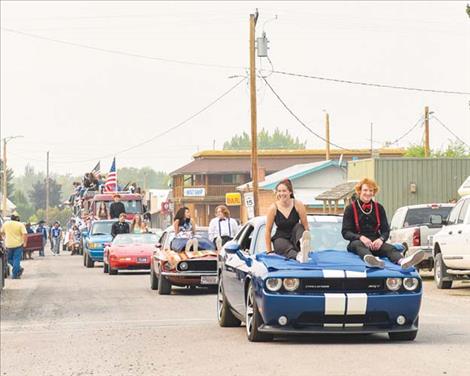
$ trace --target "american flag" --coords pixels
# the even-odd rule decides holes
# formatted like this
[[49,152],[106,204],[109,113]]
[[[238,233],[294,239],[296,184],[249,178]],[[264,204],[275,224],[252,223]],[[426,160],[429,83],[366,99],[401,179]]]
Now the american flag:
[[110,192],[117,191],[117,174],[116,169],[115,158],[113,158],[113,160],[110,171],[106,179],[104,186],[104,192]]
[[92,172],[97,179],[100,174],[101,174],[100,167],[100,163],[99,161],[93,169],[92,168],[91,174]]

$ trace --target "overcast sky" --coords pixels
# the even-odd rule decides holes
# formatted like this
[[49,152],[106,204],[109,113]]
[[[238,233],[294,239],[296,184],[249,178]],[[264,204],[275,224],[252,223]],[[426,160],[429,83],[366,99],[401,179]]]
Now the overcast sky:
[[[243,83],[206,111],[179,128],[140,147],[118,153],[169,129],[205,107],[240,80],[230,76],[243,76],[248,62],[249,14],[259,7],[258,34],[265,30],[270,43],[269,55],[275,70],[348,80],[431,89],[470,92],[470,19],[465,12],[466,2],[244,2],[151,2],[3,1],[1,5],[1,112],[2,136],[24,135],[8,144],[9,164],[19,176],[27,163],[44,171],[46,150],[51,152],[51,171],[61,173],[83,174],[101,160],[102,170],[107,171],[116,152],[117,166],[150,166],[157,170],[171,171],[190,161],[192,154],[200,150],[218,148],[234,135],[250,129],[248,86]],[[387,89],[284,76],[275,73],[266,78],[294,112],[314,130],[323,135],[324,109],[330,113],[332,142],[347,148],[369,148],[370,122],[374,123],[375,146],[399,138],[421,118],[426,104],[442,122],[465,142],[470,145],[470,96]],[[309,148],[322,148],[325,144],[299,125],[281,105],[260,79],[258,85],[258,127],[288,129],[293,135],[306,140]],[[435,120],[431,120],[431,147],[441,148],[455,138]],[[418,126],[396,146],[422,142],[423,128]],[[7,31],[5,28],[70,43],[61,43]],[[262,65],[268,75],[270,64],[263,58]],[[206,64],[210,66],[170,62],[166,60]]]

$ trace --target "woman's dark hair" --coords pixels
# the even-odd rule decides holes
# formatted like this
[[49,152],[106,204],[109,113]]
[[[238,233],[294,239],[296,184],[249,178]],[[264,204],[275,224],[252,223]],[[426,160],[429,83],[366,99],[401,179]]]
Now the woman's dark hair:
[[294,195],[293,191],[293,187],[292,183],[289,178],[288,180],[287,178],[285,179],[284,179],[277,184],[275,188],[277,190],[280,185],[285,185],[288,190],[291,194],[290,193],[290,198],[295,198]]
[[176,221],[177,219],[179,224],[180,223],[184,220],[185,220],[185,211],[190,209],[186,207],[181,207],[177,212],[174,218]]

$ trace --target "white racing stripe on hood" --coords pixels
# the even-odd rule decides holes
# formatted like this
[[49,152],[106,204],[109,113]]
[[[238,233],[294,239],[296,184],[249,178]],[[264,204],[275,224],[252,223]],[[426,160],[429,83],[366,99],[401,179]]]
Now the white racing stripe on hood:
[[345,278],[345,274],[344,270],[331,270],[325,269],[321,272],[323,272],[323,277],[326,278]]
[[325,315],[344,315],[346,308],[346,295],[341,293],[324,293],[325,301]]
[[365,270],[364,272],[350,271],[346,270],[346,278],[367,278],[367,274]]

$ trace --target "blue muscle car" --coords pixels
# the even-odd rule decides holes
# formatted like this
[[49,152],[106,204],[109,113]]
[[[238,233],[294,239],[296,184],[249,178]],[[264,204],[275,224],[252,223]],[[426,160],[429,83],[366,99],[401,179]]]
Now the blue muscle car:
[[218,320],[221,327],[238,326],[245,321],[247,336],[250,341],[265,341],[273,339],[273,335],[329,333],[388,333],[390,340],[414,340],[418,330],[418,320],[422,294],[422,281],[414,268],[404,270],[385,259],[385,269],[367,268],[359,257],[346,251],[347,242],[341,236],[342,216],[308,216],[312,238],[311,250],[308,262],[302,263],[273,254],[267,255],[265,251],[265,217],[257,217],[247,223],[232,241],[225,244],[218,257],[218,267],[219,279],[217,304]]

